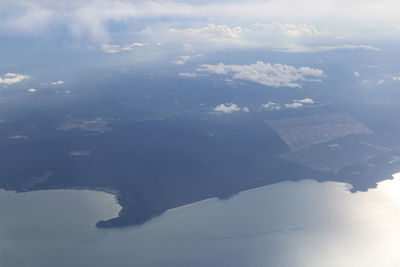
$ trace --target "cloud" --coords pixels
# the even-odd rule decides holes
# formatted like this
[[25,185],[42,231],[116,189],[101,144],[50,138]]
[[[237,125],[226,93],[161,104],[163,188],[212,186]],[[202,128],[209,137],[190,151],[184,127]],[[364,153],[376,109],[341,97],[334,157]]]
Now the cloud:
[[305,98],[303,99],[294,99],[292,103],[285,104],[283,105],[287,108],[294,109],[301,108],[305,105],[310,105],[315,103],[313,99],[309,98]]
[[353,74],[357,77],[361,76],[360,75],[360,73],[356,71],[354,71]]
[[365,23],[376,21],[390,23],[394,22],[398,23],[398,13],[396,9],[398,2],[394,0],[368,1],[362,0],[355,0],[351,2],[344,0],[308,0],[298,1],[290,0],[248,1],[244,2],[234,1],[196,1],[191,3],[182,1],[133,1],[121,0],[107,1],[103,0],[91,1],[71,1],[61,0],[56,2],[47,0],[36,0],[29,4],[25,1],[12,1],[12,5],[3,0],[0,6],[6,12],[17,7],[21,10],[21,14],[10,19],[12,21],[30,22],[30,24],[19,23],[26,26],[49,24],[54,20],[62,18],[64,24],[70,24],[81,27],[73,30],[86,32],[92,35],[101,35],[106,31],[108,22],[130,23],[129,19],[169,18],[178,19],[184,19],[188,18],[206,20],[215,19],[235,21],[254,21],[265,22],[266,18],[270,21],[314,21],[318,20],[330,22],[339,22],[334,26],[348,26],[349,21],[362,25],[371,25]]
[[34,88],[31,88],[27,90],[29,91],[28,92],[30,93],[34,93],[38,90]]
[[[25,11],[20,14],[17,14],[2,21],[2,25],[0,28],[8,29],[12,29],[13,31],[17,31],[25,33],[34,34],[42,31],[49,27],[55,19],[55,15],[56,11],[53,9],[43,7],[37,4],[31,4],[21,3],[19,7]],[[2,8],[0,3],[0,5],[0,11]]]
[[188,73],[182,72],[178,74],[180,76],[190,78],[196,77],[199,75],[196,73]]
[[74,150],[76,151],[72,151],[68,154],[71,156],[79,156],[77,157],[84,156],[88,156],[93,152],[89,150]]
[[286,108],[290,108],[295,109],[303,107],[303,104],[301,103],[296,102],[297,103],[284,104],[284,105]]
[[310,98],[305,98],[303,99],[298,100],[296,99],[293,101],[297,103],[308,104],[314,104],[314,100]]
[[224,113],[228,114],[241,111],[245,112],[249,112],[249,108],[247,107],[241,108],[237,105],[233,103],[228,103],[226,104],[221,104],[215,107],[214,110],[215,112]]
[[65,83],[65,82],[61,80],[57,80],[59,81],[53,82],[52,81],[51,85],[60,85]]
[[133,49],[135,47],[142,47],[146,45],[145,43],[134,42],[129,44],[123,45],[116,45],[104,43],[100,45],[100,49],[107,53],[116,53],[124,51],[129,51]]
[[172,62],[173,63],[178,65],[182,65],[186,63],[186,62],[192,58],[192,56],[178,56],[178,59]]
[[26,79],[30,78],[30,76],[26,75],[19,74],[13,73],[7,73],[2,77],[0,77],[0,84],[12,85],[13,84],[18,83]]
[[269,31],[273,31],[280,32],[288,36],[292,37],[296,37],[302,35],[308,35],[308,36],[312,35],[325,34],[329,32],[326,30],[320,29],[315,26],[316,25],[298,24],[290,24],[278,22],[274,22],[272,23],[266,24],[260,23],[256,23],[254,27],[259,28]]
[[277,50],[289,52],[300,52],[309,53],[320,52],[338,50],[356,50],[358,49],[379,52],[381,51],[381,49],[370,45],[351,45],[346,44],[342,45],[322,46],[307,46],[295,45],[291,46],[281,49],[277,49]]
[[392,79],[395,81],[400,81],[400,76],[394,76]]
[[10,136],[7,138],[12,139],[28,139],[28,137],[23,135],[12,135],[14,136]]
[[192,53],[193,49],[193,48],[190,44],[184,43],[183,45],[183,49],[187,51],[191,51]]
[[384,80],[379,80],[377,83],[377,85],[382,85],[384,82]]
[[319,78],[324,74],[323,70],[307,67],[296,68],[289,65],[266,63],[259,61],[254,64],[246,65],[226,65],[222,63],[215,65],[202,64],[196,69],[201,72],[208,72],[218,74],[232,75],[232,79],[238,79],[250,81],[267,86],[276,87],[301,87],[300,82],[309,81],[321,81]]
[[280,105],[274,102],[269,101],[268,103],[262,105],[263,108],[274,110],[279,110],[281,109]]
[[210,23],[206,26],[201,28],[197,28],[179,29],[181,30],[173,29],[169,30],[174,33],[183,33],[192,36],[197,36],[212,40],[219,39],[238,39],[241,32],[242,32],[242,28],[238,26],[234,28],[231,28],[226,25],[217,25],[213,23]]

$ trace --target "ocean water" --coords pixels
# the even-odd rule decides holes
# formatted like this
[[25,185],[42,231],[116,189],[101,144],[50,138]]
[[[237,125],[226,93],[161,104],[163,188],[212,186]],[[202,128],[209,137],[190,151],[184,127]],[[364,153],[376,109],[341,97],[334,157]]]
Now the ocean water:
[[113,229],[98,229],[94,227],[96,221],[116,216],[120,209],[112,195],[88,190],[56,190],[19,193],[0,191],[0,266],[8,267],[21,266],[282,266],[326,267],[351,266],[400,267],[400,193],[400,174],[395,174],[394,179],[381,182],[377,188],[364,192],[350,193],[350,185],[334,182],[321,183],[311,180],[295,182],[285,182],[243,192],[227,200],[211,199],[171,210],[141,226]]

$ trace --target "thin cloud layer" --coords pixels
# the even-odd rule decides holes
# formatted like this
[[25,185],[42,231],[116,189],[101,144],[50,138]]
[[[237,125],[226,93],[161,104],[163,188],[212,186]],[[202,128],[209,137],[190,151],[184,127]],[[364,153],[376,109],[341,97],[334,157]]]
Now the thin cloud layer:
[[240,34],[242,33],[242,28],[238,26],[231,28],[226,25],[217,25],[213,23],[209,23],[206,27],[198,28],[197,29],[191,28],[178,30],[174,29],[169,30],[174,33],[182,33],[187,34],[193,36],[202,36],[209,39],[238,39]]
[[226,65],[222,63],[215,65],[210,65],[204,64],[199,66],[197,70],[200,72],[207,72],[217,74],[231,75],[233,79],[237,79],[249,81],[272,87],[301,87],[301,82],[309,81],[313,82],[317,81],[321,81],[320,79],[324,74],[323,70],[307,67],[302,67],[298,68],[288,65],[266,63],[259,61],[257,63],[249,65]]
[[269,24],[261,23],[256,23],[255,26],[256,28],[260,28],[265,30],[270,31],[280,32],[286,35],[291,37],[295,37],[303,35],[306,35],[311,36],[309,35],[328,34],[328,30],[320,29],[314,25],[300,24],[291,24],[278,22],[274,22],[272,23],[267,23]]

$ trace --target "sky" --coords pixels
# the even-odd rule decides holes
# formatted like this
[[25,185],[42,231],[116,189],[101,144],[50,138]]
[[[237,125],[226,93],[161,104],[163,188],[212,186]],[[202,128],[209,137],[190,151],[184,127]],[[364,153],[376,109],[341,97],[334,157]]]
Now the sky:
[[[69,38],[82,39],[96,43],[113,44],[122,39],[137,38],[146,43],[167,43],[185,40],[199,43],[212,41],[223,46],[230,45],[243,47],[256,46],[264,46],[276,49],[287,49],[295,51],[308,51],[328,49],[341,45],[343,49],[359,48],[370,49],[368,41],[374,41],[377,37],[391,39],[396,39],[400,31],[400,11],[398,2],[391,0],[376,1],[370,0],[356,1],[330,0],[304,0],[300,1],[288,0],[254,1],[140,1],[127,0],[107,1],[102,0],[90,1],[51,1],[47,0],[27,1],[6,1],[0,2],[0,18],[2,22],[0,28],[2,35],[26,35],[41,36],[58,35],[61,31]],[[131,43],[119,44],[128,50]],[[377,32],[382,36],[371,36],[371,30]],[[116,50],[103,47],[105,51],[112,53]]]
[[[316,0],[224,1],[204,1],[78,0],[61,1],[41,0],[32,1],[4,0],[0,2],[0,55],[3,60],[0,70],[0,86],[7,88],[32,81],[26,84],[28,92],[35,93],[37,88],[44,84],[59,87],[66,86],[69,73],[75,71],[80,74],[99,67],[119,69],[134,65],[154,68],[164,72],[172,72],[183,79],[199,78],[215,75],[230,81],[252,82],[269,87],[300,88],[309,83],[321,83],[330,74],[321,66],[323,59],[315,60],[315,54],[320,55],[338,51],[348,51],[360,56],[364,52],[372,59],[387,57],[394,58],[386,52],[397,54],[397,45],[400,33],[400,3],[392,0],[356,0],[351,2],[342,0]],[[361,71],[367,67],[356,67],[348,73],[354,78],[381,86],[399,80],[400,74],[393,70],[370,82]],[[265,58],[272,53],[280,53],[278,57]],[[363,65],[379,65],[373,60]],[[301,57],[313,60],[293,60]],[[302,103],[295,103],[294,108]]]

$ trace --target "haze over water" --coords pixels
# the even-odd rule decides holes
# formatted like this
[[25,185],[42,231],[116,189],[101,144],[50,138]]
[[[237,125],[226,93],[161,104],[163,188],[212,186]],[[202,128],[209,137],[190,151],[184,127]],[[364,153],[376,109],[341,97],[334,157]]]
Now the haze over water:
[[0,266],[233,266],[330,266],[334,267],[341,266],[399,266],[400,232],[400,175],[396,174],[393,179],[380,182],[377,188],[364,192],[350,193],[350,185],[333,182],[319,183],[312,180],[305,180],[298,182],[285,182],[241,193],[227,200],[214,199],[171,210],[141,226],[116,229],[98,229],[94,227],[97,220],[115,217],[120,208],[116,203],[113,196],[102,192],[65,190],[56,190],[21,193],[0,191]]

